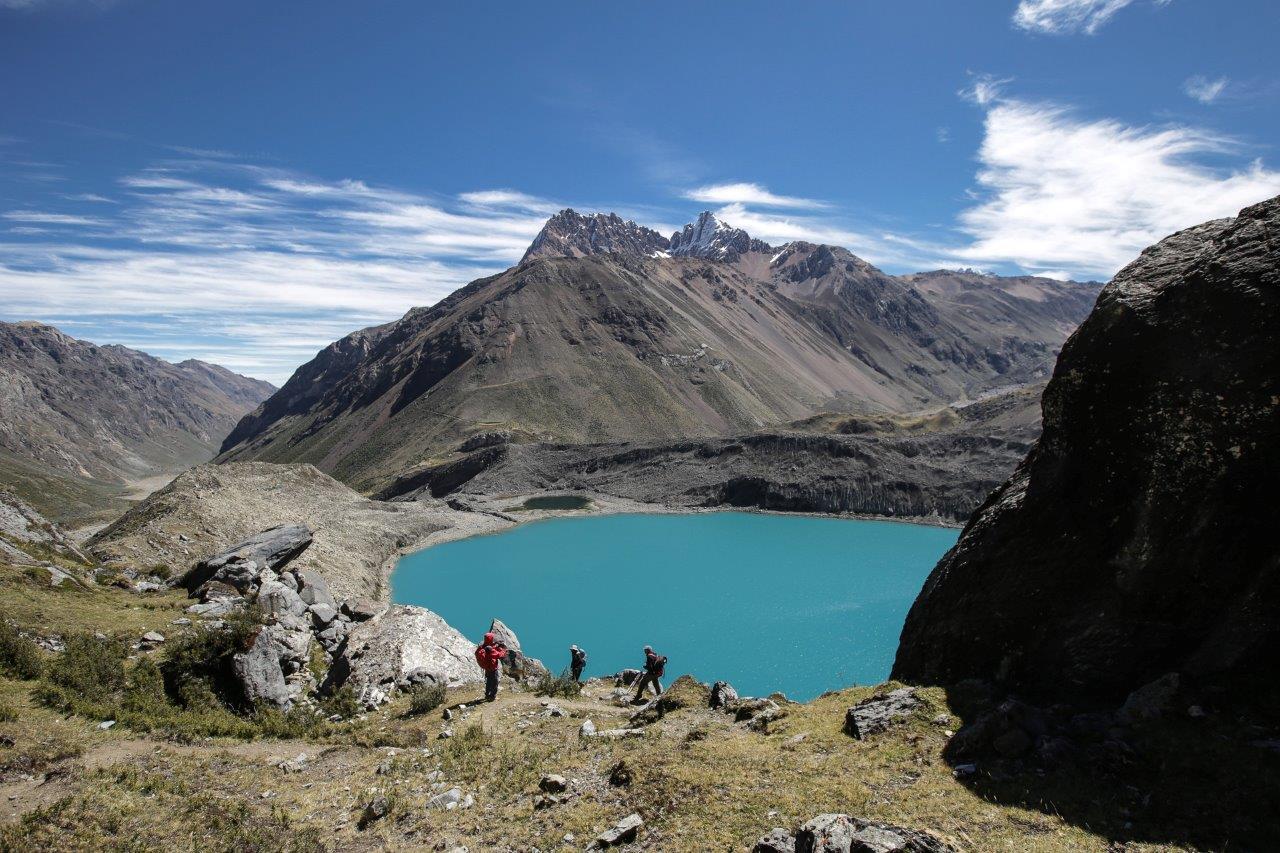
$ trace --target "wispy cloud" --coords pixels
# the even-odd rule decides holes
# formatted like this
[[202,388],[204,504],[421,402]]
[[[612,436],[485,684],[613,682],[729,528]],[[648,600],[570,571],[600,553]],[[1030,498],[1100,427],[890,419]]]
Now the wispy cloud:
[[[1012,17],[1015,26],[1027,31],[1058,35],[1082,32],[1092,35],[1108,22],[1120,11],[1131,4],[1134,0],[1020,0]],[[1171,0],[1152,0],[1158,6],[1166,5]]]
[[1195,75],[1184,82],[1183,89],[1186,95],[1203,104],[1211,104],[1221,96],[1229,84],[1229,78],[1224,76],[1212,79],[1202,75]]
[[969,85],[958,92],[961,97],[980,106],[986,106],[998,98],[1007,84],[1013,82],[1013,77],[1000,77],[987,73],[980,73],[968,72],[971,80]]
[[826,207],[824,203],[810,199],[774,194],[760,184],[745,182],[706,185],[683,192],[684,198],[704,203],[725,205],[729,204],[754,205],[770,207],[807,209]]
[[1217,217],[1232,216],[1245,206],[1280,193],[1280,174],[1256,160],[1231,168],[1207,165],[1206,158],[1240,157],[1242,146],[1236,139],[1204,129],[1180,125],[1154,127],[1132,126],[1110,119],[1087,119],[1062,106],[1003,98],[988,105],[979,160],[977,203],[960,214],[960,227],[973,240],[957,254],[983,263],[1012,263],[1029,270],[1051,266],[1108,276],[1147,246],[1174,231]]
[[[177,159],[120,178],[117,205],[96,194],[54,195],[47,206],[0,211],[0,298],[4,317],[79,321],[111,340],[146,342],[159,354],[224,352],[227,365],[278,382],[324,344],[358,327],[394,319],[411,307],[431,304],[465,282],[497,271],[517,261],[556,203],[512,190],[480,190],[455,197],[421,195],[350,180],[326,181],[284,170],[237,162]],[[182,327],[180,340],[138,330],[149,317]]]

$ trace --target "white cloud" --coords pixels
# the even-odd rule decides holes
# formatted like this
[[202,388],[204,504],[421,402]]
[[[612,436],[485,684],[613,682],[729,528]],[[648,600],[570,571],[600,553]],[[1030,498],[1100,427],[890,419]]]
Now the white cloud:
[[754,183],[741,182],[701,186],[683,193],[684,198],[708,204],[753,204],[762,206],[788,208],[819,208],[827,205],[814,200],[796,197],[776,195],[761,185]]
[[973,79],[971,85],[962,89],[957,93],[963,98],[981,106],[985,106],[996,100],[1000,95],[1005,85],[1013,81],[1013,78],[998,78],[988,73],[976,74],[969,72]]
[[[119,205],[99,205],[94,216],[47,207],[0,211],[0,310],[4,319],[30,318],[88,323],[101,342],[130,341],[164,354],[231,353],[221,361],[278,383],[323,345],[358,327],[395,319],[411,307],[430,305],[468,281],[501,270],[517,261],[556,204],[513,190],[467,192],[456,199],[434,198],[349,180],[323,181],[282,170],[235,163],[187,160],[170,162],[122,178]],[[180,337],[164,336],[143,324],[157,319],[183,327]],[[266,322],[277,336],[247,333]],[[281,327],[305,330],[302,336],[280,333]],[[83,194],[73,201],[96,201],[99,197]]]
[[1109,119],[1088,120],[1062,107],[1008,99],[995,102],[987,111],[978,176],[979,202],[959,215],[960,226],[973,240],[957,254],[981,262],[1013,263],[1025,269],[1060,267],[1080,273],[1110,275],[1149,245],[1175,231],[1215,218],[1235,215],[1243,207],[1280,193],[1280,174],[1255,161],[1229,170],[1204,164],[1204,157],[1238,154],[1240,146],[1233,138],[1188,126],[1134,127]]
[[[1134,0],[1020,0],[1013,16],[1013,21],[1016,26],[1027,31],[1052,34],[1066,34],[1078,32],[1093,34],[1117,13],[1131,4]],[[1165,6],[1170,0],[1152,0],[1156,5]]]
[[1229,84],[1229,78],[1223,77],[1211,79],[1201,75],[1197,75],[1185,80],[1183,88],[1184,92],[1190,97],[1206,105],[1212,103],[1222,94]]

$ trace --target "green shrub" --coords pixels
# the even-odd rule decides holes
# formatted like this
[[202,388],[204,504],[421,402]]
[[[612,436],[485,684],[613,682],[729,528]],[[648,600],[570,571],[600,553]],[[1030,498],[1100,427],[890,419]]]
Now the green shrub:
[[446,689],[443,684],[433,683],[415,685],[409,693],[410,707],[408,712],[412,715],[418,715],[428,713],[444,703],[446,696]]
[[19,633],[18,628],[0,615],[0,673],[7,677],[25,680],[37,679],[42,673],[44,668],[44,657],[38,645],[31,639]]
[[565,669],[560,675],[553,677],[549,672],[543,673],[534,689],[537,695],[550,697],[577,698],[581,693],[582,686],[577,680],[573,678],[569,669]]
[[8,700],[0,699],[0,722],[11,722],[17,720],[19,715],[17,710]]
[[224,705],[239,708],[244,701],[232,670],[232,657],[249,648],[262,623],[261,616],[253,611],[228,615],[225,629],[203,628],[182,636],[167,645],[165,657],[159,668],[169,697],[186,709],[207,710]]
[[128,651],[126,644],[121,640],[85,634],[66,638],[64,651],[56,656],[46,667],[44,682],[36,691],[37,698],[46,704],[67,711],[97,717],[110,715],[104,711],[127,685],[124,664]]
[[159,563],[150,567],[149,573],[163,581],[169,579],[172,575],[172,570],[169,565],[163,563]]
[[321,707],[326,716],[336,715],[344,719],[348,719],[357,715],[361,710],[354,689],[349,685],[344,685],[322,700]]

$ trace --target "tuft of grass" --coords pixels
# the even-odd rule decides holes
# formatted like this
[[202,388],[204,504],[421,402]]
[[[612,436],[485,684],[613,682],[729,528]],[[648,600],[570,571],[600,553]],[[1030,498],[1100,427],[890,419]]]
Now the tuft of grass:
[[417,685],[409,692],[409,715],[419,715],[428,713],[439,707],[445,700],[447,691],[444,684],[433,683]]

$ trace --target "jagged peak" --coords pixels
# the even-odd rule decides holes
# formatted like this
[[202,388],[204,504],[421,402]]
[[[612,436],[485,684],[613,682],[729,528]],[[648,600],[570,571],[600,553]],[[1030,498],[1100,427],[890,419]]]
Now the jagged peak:
[[535,258],[556,257],[580,257],[597,254],[616,253],[650,255],[668,249],[668,240],[656,231],[623,218],[612,212],[583,214],[567,207],[550,218],[531,244],[522,259],[522,263]]
[[712,211],[703,211],[695,223],[688,224],[680,231],[674,233],[670,240],[670,254],[680,256],[688,256],[719,260],[735,260],[739,255],[751,252],[772,252],[772,247],[762,241],[751,238],[747,232],[723,222]]

